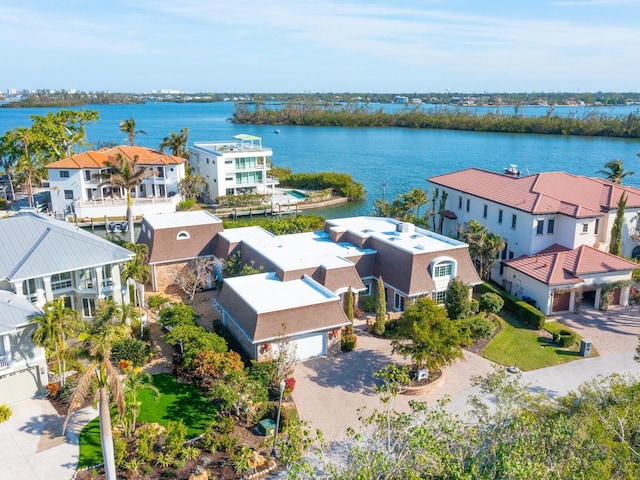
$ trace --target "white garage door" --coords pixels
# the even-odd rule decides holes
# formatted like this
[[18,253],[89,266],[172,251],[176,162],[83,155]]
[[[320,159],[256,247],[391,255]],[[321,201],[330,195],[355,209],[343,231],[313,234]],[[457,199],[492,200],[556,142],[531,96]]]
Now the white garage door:
[[[325,333],[316,333],[309,335],[290,338],[290,347],[295,349],[297,360],[304,360],[310,358],[326,355]],[[275,355],[280,345],[275,343],[270,347],[273,348],[272,354]]]
[[9,404],[37,396],[41,394],[39,387],[40,376],[38,367],[33,367],[29,369],[24,370],[0,377],[0,404],[6,403]]

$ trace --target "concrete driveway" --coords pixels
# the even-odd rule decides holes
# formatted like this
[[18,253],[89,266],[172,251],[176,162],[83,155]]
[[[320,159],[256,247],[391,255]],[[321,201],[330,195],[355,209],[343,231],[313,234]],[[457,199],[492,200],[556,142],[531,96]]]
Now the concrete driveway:
[[[392,355],[390,341],[367,335],[362,323],[356,320],[355,329],[358,339],[357,350],[334,357],[312,359],[298,364],[295,370],[296,386],[293,396],[301,418],[322,431],[326,442],[343,441],[347,427],[359,427],[358,409],[365,406],[369,411],[382,406],[375,393],[373,373],[392,362],[407,363],[402,357]],[[616,373],[640,374],[640,365],[633,361],[633,352],[638,344],[637,336],[640,332],[640,306],[635,306],[613,308],[607,311],[590,310],[577,314],[570,313],[549,318],[562,322],[593,342],[600,356],[524,373],[521,380],[533,391],[543,391],[553,397],[564,395],[586,381],[599,375],[607,376]],[[465,358],[443,369],[445,382],[432,391],[418,396],[399,395],[395,400],[394,409],[407,412],[410,400],[433,402],[448,396],[450,400],[447,410],[464,415],[468,410],[467,400],[470,394],[478,395],[479,390],[471,385],[471,378],[476,375],[483,376],[494,370],[492,363],[480,356],[464,351]]]
[[79,455],[78,438],[79,433],[89,421],[97,416],[97,410],[90,408],[78,411],[72,417],[65,436],[60,435],[63,419],[46,399],[29,399],[10,406],[13,412],[9,420],[0,424],[0,478],[16,480],[39,480],[70,479],[76,470]]
[[552,316],[549,320],[554,319],[570,327],[584,338],[591,340],[598,352],[602,356],[634,351],[638,343],[638,334],[640,334],[640,305],[633,305],[626,307],[611,307],[608,311],[592,310],[586,310],[580,313],[568,313]]
[[[358,339],[357,350],[336,356],[311,359],[297,364],[294,375],[297,382],[293,395],[301,419],[308,421],[314,429],[320,429],[326,441],[331,442],[344,440],[347,427],[359,427],[358,409],[365,406],[369,412],[382,405],[374,390],[375,386],[373,373],[393,362],[408,363],[408,361],[397,355],[392,355],[390,341],[365,334],[364,326],[356,320],[355,329]],[[471,353],[465,351],[465,358],[444,369],[444,380],[441,386],[435,390],[421,395],[399,395],[394,402],[394,409],[401,411],[409,411],[408,405],[411,400],[427,401],[431,402],[467,389],[471,383],[471,377],[475,375],[485,375],[494,369],[490,361]]]

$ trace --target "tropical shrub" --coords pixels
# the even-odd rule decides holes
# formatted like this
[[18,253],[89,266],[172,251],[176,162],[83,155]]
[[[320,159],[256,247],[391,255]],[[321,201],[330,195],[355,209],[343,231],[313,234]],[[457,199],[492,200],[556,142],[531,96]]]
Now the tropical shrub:
[[134,366],[139,367],[145,364],[149,359],[151,355],[151,349],[147,343],[141,340],[134,338],[129,338],[118,341],[113,344],[111,358],[113,363],[117,364],[121,361],[125,361]]
[[494,323],[483,315],[477,315],[460,321],[460,326],[463,336],[467,336],[471,339],[474,340],[482,338],[490,338],[495,328]]
[[181,324],[194,325],[198,317],[193,307],[180,303],[175,303],[168,307],[161,309],[158,315],[159,323],[164,327],[174,327]]
[[6,404],[2,404],[1,406],[0,404],[0,423],[2,423],[8,420],[12,415],[12,410]]
[[177,210],[180,211],[184,211],[189,210],[193,208],[195,204],[195,199],[191,198],[188,198],[184,200],[177,203]]
[[165,304],[170,302],[170,299],[161,295],[152,295],[148,297],[148,301],[147,301],[149,308],[156,309],[160,307]]
[[48,394],[51,399],[55,399],[59,397],[60,391],[60,387],[58,383],[50,382],[49,381],[46,388],[48,392]]
[[366,312],[375,312],[376,306],[376,299],[375,295],[365,295],[359,297],[360,309]]
[[356,346],[357,340],[357,336],[353,334],[348,334],[341,337],[341,349],[346,352],[354,350]]

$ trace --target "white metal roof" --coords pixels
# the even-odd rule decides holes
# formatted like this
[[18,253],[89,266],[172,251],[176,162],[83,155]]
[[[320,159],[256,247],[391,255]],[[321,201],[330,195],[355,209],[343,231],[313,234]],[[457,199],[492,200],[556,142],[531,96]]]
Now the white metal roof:
[[301,307],[340,300],[338,296],[307,276],[304,276],[300,279],[283,282],[273,272],[224,279],[224,288],[231,288],[258,314]]
[[205,210],[198,210],[196,211],[192,211],[146,215],[144,217],[144,221],[150,225],[155,230],[162,229],[186,227],[199,225],[203,225],[215,223],[222,223],[222,220],[221,220],[210,212]]
[[71,224],[42,215],[31,213],[20,213],[14,216],[0,220],[0,238],[3,246],[0,258],[0,279],[16,281],[108,264],[124,263],[134,257],[133,253],[115,244]]
[[42,314],[42,311],[36,307],[25,298],[8,291],[0,290],[0,333],[12,331],[18,327],[29,322],[31,317]]

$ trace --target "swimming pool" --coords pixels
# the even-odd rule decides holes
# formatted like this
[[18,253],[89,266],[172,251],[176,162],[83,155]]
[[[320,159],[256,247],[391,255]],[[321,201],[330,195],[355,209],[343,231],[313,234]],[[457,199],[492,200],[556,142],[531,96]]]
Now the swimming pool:
[[306,198],[306,194],[302,192],[295,190],[290,190],[292,191],[288,191],[287,193],[297,199],[304,199]]

